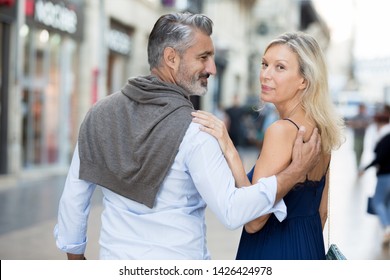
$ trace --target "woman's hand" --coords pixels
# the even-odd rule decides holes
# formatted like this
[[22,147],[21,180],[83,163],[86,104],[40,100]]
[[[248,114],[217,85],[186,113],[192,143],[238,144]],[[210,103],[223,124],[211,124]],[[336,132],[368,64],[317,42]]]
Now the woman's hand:
[[193,122],[200,124],[200,130],[210,134],[217,139],[223,154],[233,174],[235,181],[236,187],[242,187],[251,185],[244,168],[239,154],[230,138],[224,122],[212,114],[204,111],[197,111],[192,113],[193,118]]
[[225,155],[227,151],[231,140],[224,122],[212,114],[204,111],[199,110],[192,113],[193,118],[193,122],[201,124],[200,130],[208,133],[217,139],[223,153]]

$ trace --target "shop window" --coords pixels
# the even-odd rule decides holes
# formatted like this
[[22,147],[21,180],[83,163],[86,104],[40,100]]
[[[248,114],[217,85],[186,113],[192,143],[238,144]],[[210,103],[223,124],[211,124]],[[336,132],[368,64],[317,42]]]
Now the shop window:
[[24,72],[22,97],[23,115],[22,144],[23,142],[23,165],[27,168],[67,163],[68,159],[67,151],[63,152],[70,146],[70,109],[74,83],[73,75],[75,75],[73,66],[74,58],[75,43],[69,38],[62,38],[57,34],[49,34],[48,31],[31,28],[24,47]]

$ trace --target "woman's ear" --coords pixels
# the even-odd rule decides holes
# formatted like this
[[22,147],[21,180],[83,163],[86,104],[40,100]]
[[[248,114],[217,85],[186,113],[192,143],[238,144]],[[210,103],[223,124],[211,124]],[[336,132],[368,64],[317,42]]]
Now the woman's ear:
[[304,78],[303,77],[302,82],[299,88],[299,89],[303,90],[307,88],[308,84],[306,79]]
[[164,61],[165,63],[169,68],[176,69],[179,61],[179,57],[176,51],[171,47],[166,47],[164,50]]

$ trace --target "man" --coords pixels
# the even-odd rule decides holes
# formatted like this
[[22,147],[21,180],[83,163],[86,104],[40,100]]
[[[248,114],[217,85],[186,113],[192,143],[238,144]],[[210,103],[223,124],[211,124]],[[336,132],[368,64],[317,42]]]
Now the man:
[[226,112],[229,117],[229,121],[228,132],[231,139],[235,147],[238,147],[243,145],[243,143],[242,139],[245,132],[243,128],[243,122],[244,110],[241,106],[239,96],[238,94],[235,94],[233,98],[233,102],[232,106],[226,109]]
[[320,142],[318,133],[314,133],[310,141],[304,145],[302,131],[298,136],[292,164],[284,171],[276,176],[261,179],[256,185],[236,189],[234,179],[216,140],[211,136],[199,130],[199,125],[191,122],[192,103],[188,100],[190,95],[204,95],[207,90],[207,78],[216,73],[213,44],[211,39],[212,21],[204,15],[178,14],[167,14],[159,18],[150,35],[148,45],[148,59],[152,75],[130,79],[120,92],[115,93],[99,101],[88,113],[80,129],[79,137],[59,206],[58,223],[55,228],[56,245],[67,254],[69,259],[85,259],[87,221],[90,207],[90,200],[96,185],[102,186],[104,208],[100,238],[100,259],[211,259],[206,244],[205,208],[207,204],[227,228],[234,229],[263,214],[273,212],[282,220],[287,211],[281,199],[296,181],[305,180],[305,175],[317,160]]
[[354,137],[354,150],[356,158],[356,165],[359,170],[361,167],[361,159],[363,152],[364,144],[364,140],[366,132],[367,127],[369,126],[372,121],[370,116],[367,113],[367,109],[366,104],[362,103],[358,105],[358,113],[353,117],[349,120],[346,123],[352,128]]

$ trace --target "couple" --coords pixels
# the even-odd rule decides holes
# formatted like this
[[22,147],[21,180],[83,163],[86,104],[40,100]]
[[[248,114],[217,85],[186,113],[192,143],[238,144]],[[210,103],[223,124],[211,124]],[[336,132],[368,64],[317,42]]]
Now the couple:
[[[252,178],[248,179],[237,153],[220,121],[206,112],[195,112],[188,96],[206,94],[208,76],[216,74],[212,39],[212,22],[207,16],[187,13],[175,13],[161,16],[150,33],[148,45],[148,60],[151,71],[150,75],[133,78],[119,91],[99,101],[87,114],[81,126],[79,136],[59,206],[58,222],[54,231],[58,248],[67,253],[68,259],[85,259],[87,222],[91,204],[91,197],[97,185],[102,187],[104,208],[99,242],[101,259],[211,259],[206,243],[205,208],[209,207],[227,228],[232,229],[245,225],[238,258],[251,258],[257,251],[268,250],[278,255],[259,254],[259,257],[283,259],[325,259],[322,229],[326,216],[326,190],[330,151],[340,143],[339,119],[334,114],[326,87],[326,70],[318,56],[317,44],[309,36],[297,34],[282,38],[266,50],[262,65],[262,100],[275,103],[283,120],[278,121],[267,131],[265,145],[254,169]],[[273,234],[278,225],[283,232],[285,222],[290,223],[281,244],[278,239],[272,244],[266,244],[262,237],[250,246],[250,238],[258,233]],[[303,211],[293,214],[302,221],[296,227],[289,218],[295,207]],[[290,211],[289,196],[303,198]],[[306,53],[302,59],[297,51]],[[308,59],[316,62],[308,64]]]

